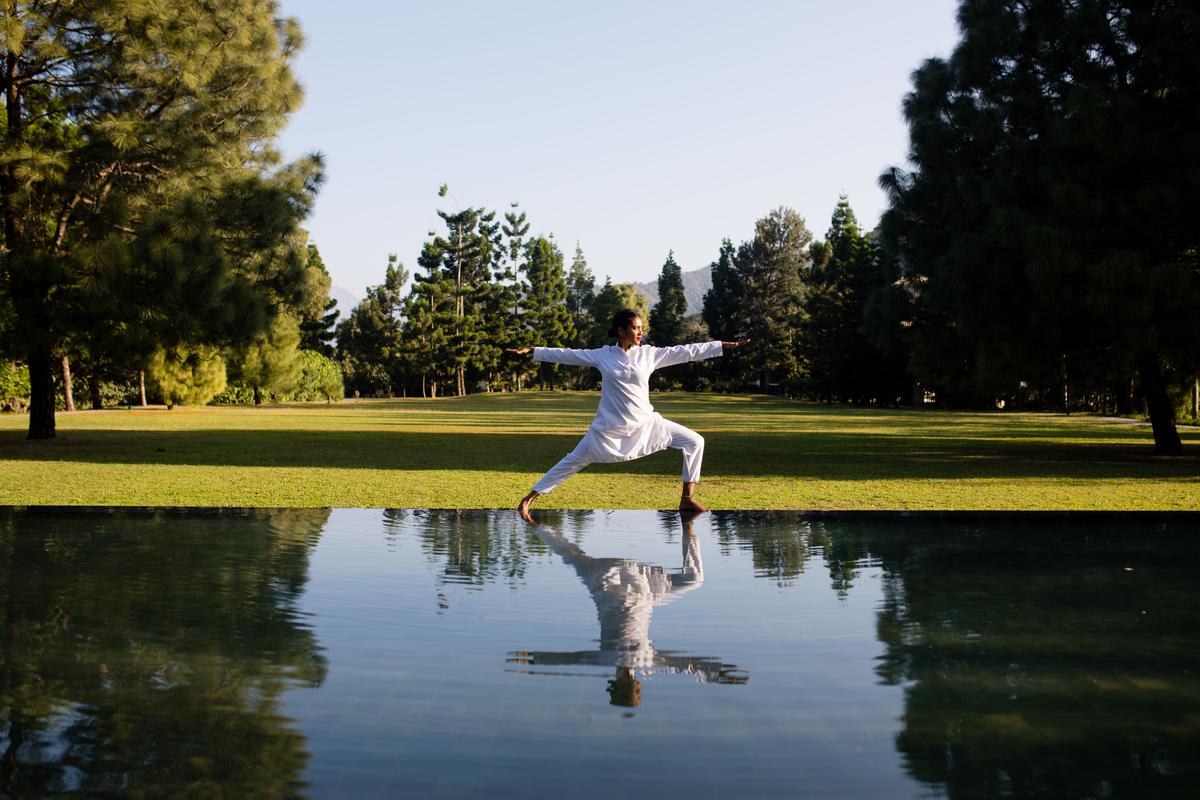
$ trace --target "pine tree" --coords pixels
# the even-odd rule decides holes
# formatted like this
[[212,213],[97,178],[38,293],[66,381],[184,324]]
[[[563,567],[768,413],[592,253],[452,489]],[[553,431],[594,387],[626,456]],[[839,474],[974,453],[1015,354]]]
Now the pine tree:
[[337,358],[344,372],[350,391],[363,395],[379,393],[392,394],[403,379],[407,350],[404,343],[402,312],[406,303],[401,292],[410,275],[394,254],[389,254],[383,284],[368,288],[366,295],[337,329]]
[[[496,214],[485,209],[469,207],[454,213],[437,211],[448,229],[445,237],[435,235],[423,250],[418,263],[439,280],[452,281],[454,286],[454,303],[452,320],[443,332],[450,346],[441,353],[453,362],[456,395],[466,395],[468,365],[481,367],[499,362],[499,348],[488,337],[488,328],[481,317],[482,311],[487,306],[494,278],[506,255],[501,246],[501,224],[495,221]],[[438,195],[445,196],[448,189],[443,185]]]
[[798,352],[807,390],[822,400],[861,403],[895,403],[904,392],[903,364],[888,363],[863,332],[865,310],[869,295],[882,285],[881,265],[872,239],[861,231],[846,196],[842,194],[834,210],[825,242],[814,242],[810,248],[811,266],[806,273],[807,290],[804,301],[804,320],[801,328]]
[[254,404],[261,405],[265,393],[284,395],[294,390],[299,384],[302,371],[302,363],[300,357],[300,327],[295,319],[285,313],[277,316],[268,330],[259,335],[249,347],[232,352],[226,359],[227,368],[235,380],[249,386],[253,390]]
[[[301,337],[300,348],[315,351],[327,357],[331,357],[335,349],[334,344],[340,312],[337,308],[337,301],[330,296],[323,308],[316,314],[303,319],[300,325]],[[307,246],[308,264],[310,271],[325,276],[326,282],[325,296],[328,296],[331,278],[316,245],[310,242]]]
[[682,280],[682,270],[674,259],[672,250],[662,268],[658,281],[659,300],[652,310],[648,321],[651,341],[657,346],[667,346],[681,343],[683,321],[687,307],[687,303]]
[[739,246],[734,258],[743,291],[742,322],[751,342],[743,360],[757,372],[760,385],[765,388],[775,381],[791,380],[798,372],[795,351],[796,332],[799,326],[803,293],[802,272],[808,265],[808,250],[812,237],[803,218],[790,208],[779,207],[756,222],[754,239]]
[[118,343],[120,360],[148,357],[155,345],[231,345],[251,341],[280,306],[299,314],[325,300],[307,266],[297,228],[321,179],[321,163],[314,157],[283,168],[271,141],[301,97],[289,66],[301,40],[296,22],[277,18],[275,3],[219,0],[191,6],[142,0],[9,2],[0,31],[0,88],[5,96],[3,152],[0,161],[0,295],[12,303],[14,342],[28,357],[32,384],[29,438],[54,437],[54,354],[69,337],[101,329],[122,333],[101,339]]
[[712,285],[703,298],[702,317],[713,339],[728,341],[741,338],[743,334],[741,327],[744,288],[741,281],[741,275],[734,265],[735,247],[727,237],[722,242],[717,261],[711,264]]
[[587,346],[592,348],[599,347],[611,342],[607,332],[610,328],[612,319],[616,312],[624,307],[624,300],[622,294],[612,282],[611,277],[606,276],[605,283],[594,297],[591,309]]
[[[712,285],[704,295],[701,316],[711,339],[726,341],[737,340],[745,337],[742,309],[744,301],[744,288],[741,274],[735,266],[736,247],[726,237],[722,242],[717,260],[711,264]],[[745,363],[742,359],[723,358],[706,362],[706,367],[713,378],[726,386],[746,379],[749,375],[744,375]]]
[[[649,299],[632,283],[622,283],[614,285],[620,302],[617,309],[628,308],[636,311],[643,322],[646,333],[649,336],[650,310]],[[604,324],[606,331],[611,324],[611,312]]]
[[591,325],[591,308],[595,294],[595,279],[588,265],[580,245],[577,241],[574,257],[567,278],[568,290],[566,304],[572,318],[576,332],[576,346],[585,347]]
[[[529,282],[529,292],[525,302],[525,324],[542,347],[565,347],[574,338],[575,332],[572,317],[565,304],[568,292],[563,263],[563,255],[549,239],[539,236],[527,243],[526,248],[527,255],[526,272]],[[544,385],[553,387],[557,364],[542,363],[538,368]]]
[[[510,205],[514,210],[505,214],[505,223],[501,228],[503,239],[501,250],[503,258],[502,269],[496,273],[497,286],[490,297],[485,313],[489,339],[499,350],[533,345],[531,334],[522,321],[521,304],[528,293],[528,283],[524,280],[525,266],[525,238],[530,228],[525,212],[518,213],[519,204],[515,202]],[[528,360],[508,359],[502,362],[506,375],[502,380],[498,378],[500,363],[496,365],[496,378],[492,382],[499,384],[508,383],[512,389],[519,391],[526,377],[535,368]]]

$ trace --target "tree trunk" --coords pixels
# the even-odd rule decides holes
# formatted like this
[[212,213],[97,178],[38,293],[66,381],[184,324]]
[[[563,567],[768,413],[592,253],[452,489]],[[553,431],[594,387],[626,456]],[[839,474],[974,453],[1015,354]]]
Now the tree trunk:
[[1194,422],[1200,419],[1200,376],[1197,376],[1194,380],[1193,384],[1192,405],[1192,418]]
[[93,410],[101,410],[103,406],[99,368],[95,368],[91,371],[89,390],[91,402]]
[[430,399],[436,399],[437,395],[437,391],[438,381],[434,380],[430,382]]
[[256,406],[261,405],[262,403],[262,395],[260,387],[256,386],[253,387],[253,392],[254,402]]
[[145,386],[145,375],[143,370],[139,370],[138,374],[139,382],[139,391],[140,403],[142,407],[147,407],[148,403],[147,402]]
[[1139,372],[1142,390],[1153,431],[1156,455],[1182,455],[1182,444],[1176,428],[1176,423],[1159,360],[1154,355],[1139,359]]
[[65,355],[62,358],[62,367],[65,407],[66,412],[72,412],[76,411],[73,396],[73,386],[70,367],[69,357]]
[[48,439],[55,438],[55,397],[53,357],[49,346],[34,345],[31,349],[29,361],[30,385],[31,390],[30,405],[30,416],[28,434],[28,439]]

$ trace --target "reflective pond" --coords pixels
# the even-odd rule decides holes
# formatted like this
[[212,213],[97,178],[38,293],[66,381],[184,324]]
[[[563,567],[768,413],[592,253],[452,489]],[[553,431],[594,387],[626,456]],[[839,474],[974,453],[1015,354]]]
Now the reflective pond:
[[1193,517],[829,517],[782,513],[711,513],[684,522],[678,514],[638,511],[541,513],[532,527],[509,511],[315,510],[212,512],[0,510],[0,795],[41,796],[57,792],[160,796],[611,796],[616,793],[701,797],[1191,797],[1200,781],[1200,520]]

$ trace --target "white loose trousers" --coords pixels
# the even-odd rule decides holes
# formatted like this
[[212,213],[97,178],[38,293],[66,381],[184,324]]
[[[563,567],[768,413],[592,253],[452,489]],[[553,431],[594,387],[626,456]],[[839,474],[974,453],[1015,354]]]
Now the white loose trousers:
[[572,475],[592,463],[611,463],[639,458],[667,448],[681,449],[684,456],[683,480],[687,482],[699,481],[704,442],[700,435],[683,426],[665,419],[654,410],[649,400],[649,377],[658,368],[722,355],[721,342],[714,341],[662,348],[647,346],[633,346],[626,351],[614,346],[585,350],[539,347],[534,349],[534,360],[596,367],[602,375],[601,398],[596,416],[587,433],[575,448],[534,485],[533,490],[541,494],[551,491]]
[[[659,423],[669,436],[665,448],[682,450],[683,458],[682,481],[687,482],[699,482],[705,441],[701,435],[684,426],[659,416]],[[593,463],[597,463],[597,459],[592,457],[593,448],[588,436],[585,436],[576,447],[547,472],[532,488],[540,494],[546,494],[561,484],[568,478]]]

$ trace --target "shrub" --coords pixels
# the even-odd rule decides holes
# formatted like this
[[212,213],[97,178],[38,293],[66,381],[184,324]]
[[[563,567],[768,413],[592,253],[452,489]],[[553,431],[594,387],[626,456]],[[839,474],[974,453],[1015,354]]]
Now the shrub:
[[29,403],[30,391],[29,371],[26,365],[5,361],[0,361],[0,410],[9,412],[25,410]]
[[302,368],[299,387],[292,397],[296,400],[304,401],[317,400],[335,401],[344,398],[344,387],[341,369],[334,361],[313,350],[300,350],[300,357]]
[[170,349],[158,348],[152,357],[146,371],[147,378],[156,388],[165,404],[170,408],[176,405],[202,405],[224,390],[226,383],[225,364],[216,348],[201,346],[182,346]]

